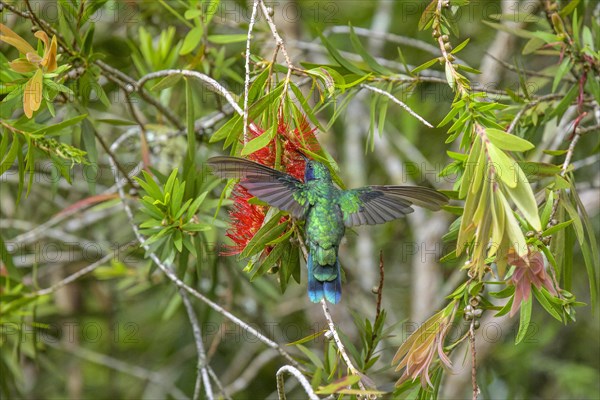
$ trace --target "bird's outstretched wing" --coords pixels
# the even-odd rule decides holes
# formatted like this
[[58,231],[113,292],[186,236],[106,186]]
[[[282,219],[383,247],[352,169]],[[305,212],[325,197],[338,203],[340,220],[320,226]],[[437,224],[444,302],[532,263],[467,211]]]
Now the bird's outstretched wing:
[[225,156],[211,157],[208,162],[214,174],[222,178],[233,179],[240,179],[240,183],[249,193],[272,206],[289,213],[296,218],[303,218],[308,208],[303,182],[290,175],[263,165],[243,158]]
[[368,186],[340,192],[339,202],[344,218],[344,222],[347,227],[368,224],[368,225],[381,224],[401,217],[414,211],[411,206],[415,205],[427,208],[435,211],[448,202],[448,198],[443,194],[432,189],[416,186]]

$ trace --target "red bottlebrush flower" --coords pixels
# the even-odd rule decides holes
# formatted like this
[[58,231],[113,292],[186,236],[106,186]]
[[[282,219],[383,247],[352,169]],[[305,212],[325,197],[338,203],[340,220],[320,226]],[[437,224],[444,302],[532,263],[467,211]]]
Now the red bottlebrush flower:
[[409,379],[415,380],[419,377],[422,387],[428,385],[433,386],[429,375],[429,371],[437,356],[442,363],[450,369],[452,366],[451,361],[444,351],[443,344],[451,326],[455,311],[458,303],[451,303],[443,310],[437,313],[431,317],[424,323],[412,334],[407,339],[401,346],[394,357],[392,364],[399,363],[395,370],[398,371],[405,368],[404,372],[395,385],[399,386],[404,382]]
[[260,228],[263,224],[266,213],[266,207],[248,203],[248,200],[253,197],[238,182],[233,189],[231,198],[234,204],[229,213],[231,221],[231,224],[226,234],[235,244],[231,246],[226,246],[224,251],[220,254],[225,255],[235,255],[241,253],[248,243]]
[[308,150],[314,153],[320,151],[320,146],[314,134],[315,129],[311,128],[306,119],[303,119],[298,127],[292,131],[288,129],[287,125],[281,120],[278,127],[278,134],[284,137],[283,155],[282,164],[285,166],[286,172],[300,180],[304,180],[304,175],[305,161],[299,153],[304,149]]
[[509,282],[515,286],[515,292],[513,302],[510,313],[510,317],[514,316],[519,310],[522,302],[526,301],[530,298],[532,285],[539,289],[543,286],[556,297],[557,293],[550,278],[545,270],[543,255],[539,251],[529,252],[523,259],[511,248],[508,253],[508,265],[515,265],[515,270]]
[[[320,151],[320,146],[309,123],[304,119],[299,127],[293,130],[289,129],[287,125],[280,116],[276,137],[264,147],[249,155],[248,159],[273,168],[276,160],[276,139],[283,143],[281,164],[286,172],[298,179],[303,180],[304,176],[305,161],[298,152],[304,149],[314,152]],[[235,244],[227,247],[223,255],[235,255],[241,253],[251,239],[262,226],[268,207],[247,203],[252,196],[243,188],[243,181],[235,185],[232,194],[233,206],[230,212],[231,225],[226,234]],[[248,131],[251,139],[260,136],[265,131],[251,124]],[[266,254],[271,250],[267,247]],[[282,222],[289,218],[285,217]]]

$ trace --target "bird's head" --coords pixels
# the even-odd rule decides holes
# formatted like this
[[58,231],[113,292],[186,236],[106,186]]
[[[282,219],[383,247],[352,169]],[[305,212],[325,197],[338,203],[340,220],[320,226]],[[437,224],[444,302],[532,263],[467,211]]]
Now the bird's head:
[[314,180],[331,180],[330,170],[323,164],[317,161],[307,159],[305,169],[305,180],[306,182]]

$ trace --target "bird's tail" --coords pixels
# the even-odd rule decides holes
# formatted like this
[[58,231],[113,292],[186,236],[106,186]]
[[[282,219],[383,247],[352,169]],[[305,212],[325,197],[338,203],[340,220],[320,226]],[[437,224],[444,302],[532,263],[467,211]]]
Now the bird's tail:
[[308,272],[308,292],[310,300],[314,303],[318,303],[324,298],[329,302],[333,304],[338,303],[341,297],[341,277],[339,259],[337,257],[335,265],[319,265],[313,261],[312,255],[309,253],[307,264]]

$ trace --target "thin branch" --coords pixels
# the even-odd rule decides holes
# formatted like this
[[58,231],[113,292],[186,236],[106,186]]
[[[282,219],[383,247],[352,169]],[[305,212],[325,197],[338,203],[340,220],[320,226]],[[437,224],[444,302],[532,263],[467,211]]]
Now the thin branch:
[[310,400],[319,400],[319,398],[314,392],[309,382],[296,367],[285,365],[278,370],[276,374],[277,388],[277,392],[280,400],[286,400],[285,390],[284,385],[284,373],[292,374],[300,383],[307,395]]
[[378,88],[365,84],[360,84],[360,87],[374,92],[387,97],[395,103],[399,105],[403,108],[411,115],[417,119],[430,128],[433,128],[433,125],[428,122],[409,107],[405,103],[398,99],[390,93]]
[[270,12],[263,0],[258,0],[262,11],[272,33],[277,45],[281,50],[288,68],[287,70],[286,77],[284,82],[283,93],[287,93],[292,71],[294,67],[288,54],[283,40],[279,34],[275,25],[271,17]]
[[[323,298],[321,301],[322,309],[328,324],[329,330],[335,343],[342,358],[346,364],[349,370],[352,375],[356,375],[362,378],[362,375],[354,365],[345,350],[345,347],[342,342],[337,332],[336,327],[327,305],[326,301]],[[358,384],[361,390],[366,390],[366,388],[360,379],[358,382]]]
[[380,257],[379,268],[380,276],[379,285],[377,289],[377,296],[376,311],[375,320],[376,322],[381,313],[382,295],[385,275],[384,274],[384,267],[383,250],[380,250]]
[[[581,137],[581,135],[576,128],[573,137],[569,146],[562,166],[559,175],[562,177],[564,177],[571,162],[574,152],[575,147]],[[553,204],[552,209],[548,223],[549,228],[553,222],[555,216],[559,206],[560,196],[556,195]]]
[[586,127],[578,127],[576,130],[577,134],[579,135],[583,135],[589,133],[595,132],[596,133],[600,133],[600,124],[595,125]]
[[248,101],[250,81],[250,50],[252,31],[255,23],[256,17],[258,10],[258,4],[260,0],[254,0],[253,5],[252,12],[248,29],[246,45],[245,64],[244,98],[243,121],[243,140],[245,145],[248,140],[248,135],[247,130],[248,126]]
[[220,380],[216,375],[212,368],[208,367],[208,372],[213,381],[216,385],[218,390],[220,391],[220,395],[226,400],[232,400],[231,396],[229,395],[227,391],[223,386]]
[[480,390],[477,383],[477,377],[476,356],[475,335],[474,328],[475,318],[471,322],[469,330],[469,337],[472,362],[471,369],[471,378],[473,391],[472,400],[477,400]]
[[196,71],[181,69],[168,69],[166,70],[162,70],[150,73],[140,78],[135,84],[139,91],[150,80],[163,77],[175,75],[180,75],[197,79],[209,86],[213,91],[223,96],[239,115],[243,116],[244,112],[237,103],[230,92],[214,79],[206,75]]
[[206,360],[206,355],[199,323],[188,294],[181,289],[179,289],[180,294],[192,326],[193,333],[198,356],[198,361],[197,366],[201,374],[197,374],[193,396],[194,400],[199,399],[201,386],[200,377],[201,377],[205,390],[206,398],[210,400],[214,398],[210,381],[208,374],[208,368]]

